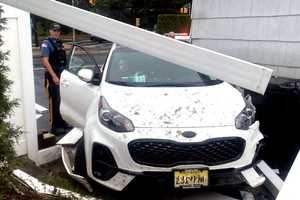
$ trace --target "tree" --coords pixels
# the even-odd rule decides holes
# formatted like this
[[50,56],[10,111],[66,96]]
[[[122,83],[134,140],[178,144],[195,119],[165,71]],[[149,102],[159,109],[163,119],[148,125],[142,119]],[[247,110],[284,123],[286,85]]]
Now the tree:
[[178,13],[180,8],[186,4],[191,2],[191,0],[126,0],[128,1],[120,0],[97,0],[94,10],[96,13],[106,16],[131,24],[135,24],[135,18],[141,18],[141,27],[152,30],[154,26],[157,22],[157,16],[160,14],[173,14]]
[[[105,16],[130,24],[135,25],[136,18],[141,18],[141,27],[149,30],[153,30],[156,23],[157,25],[157,19],[158,15],[163,14],[175,14],[179,12],[180,8],[188,3],[192,3],[192,0],[125,0],[96,0],[96,5],[91,5],[88,0],[57,0],[70,5],[74,2],[74,6]],[[35,44],[38,43],[37,39],[39,35],[40,36],[46,36],[48,33],[48,28],[50,21],[40,17],[32,15],[32,21],[36,40]],[[63,34],[67,34],[71,32],[71,28],[63,26]]]
[[[14,108],[18,102],[10,100],[8,96],[9,88],[12,83],[11,81],[7,79],[7,74],[9,70],[8,66],[5,63],[8,59],[9,52],[3,51],[1,47],[2,47],[4,43],[0,34],[0,187],[0,191],[8,186],[12,166],[11,164],[15,157],[14,144],[14,140],[19,134],[19,130],[13,127],[13,126],[8,120],[12,113]],[[6,20],[1,17],[1,13],[3,12],[2,8],[0,7],[0,33],[4,30],[5,29],[4,24],[5,26]]]
[[[181,7],[188,3],[191,3],[191,0],[126,0],[128,1],[120,0],[96,0],[96,4],[94,6],[89,3],[89,0],[74,0],[75,5],[83,9],[89,10],[102,15],[121,21],[131,24],[135,24],[135,18],[142,18],[142,27],[151,29],[156,22],[158,14],[173,14],[178,12]],[[71,4],[72,0],[59,0],[65,3]]]

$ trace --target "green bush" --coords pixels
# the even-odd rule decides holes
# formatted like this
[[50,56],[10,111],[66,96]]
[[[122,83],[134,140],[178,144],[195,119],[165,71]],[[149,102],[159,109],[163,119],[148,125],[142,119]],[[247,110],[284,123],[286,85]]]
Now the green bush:
[[42,22],[37,22],[36,27],[36,29],[38,36],[47,36],[48,34],[48,30],[47,29]]
[[[8,59],[9,52],[5,52],[2,48],[3,44],[2,36],[0,35],[0,191],[7,189],[10,182],[10,175],[14,158],[15,158],[14,143],[15,140],[19,134],[19,130],[13,127],[13,125],[9,122],[9,118],[12,113],[15,106],[17,106],[17,102],[11,100],[8,96],[9,88],[12,83],[11,81],[7,79],[7,74],[9,70],[8,66],[5,63]],[[6,28],[4,26],[6,22],[5,18],[1,18],[1,14],[3,11],[0,6],[0,33]]]
[[190,32],[191,20],[190,16],[185,14],[160,14],[158,17],[157,28],[156,32],[160,33],[161,34],[167,33],[171,31],[178,33],[188,33]]

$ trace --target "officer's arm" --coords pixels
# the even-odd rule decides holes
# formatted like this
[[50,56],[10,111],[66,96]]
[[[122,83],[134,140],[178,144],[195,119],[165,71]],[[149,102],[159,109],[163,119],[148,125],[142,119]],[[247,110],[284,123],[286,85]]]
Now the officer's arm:
[[58,85],[59,85],[59,79],[55,73],[50,63],[49,64],[49,60],[50,50],[48,44],[45,42],[44,42],[41,47],[43,48],[41,48],[42,56],[42,64],[49,73],[50,74],[52,78],[54,83]]
[[42,59],[42,63],[46,70],[48,71],[52,78],[54,82],[54,83],[58,85],[59,83],[59,79],[53,70],[49,62],[49,58],[47,57],[43,57]]

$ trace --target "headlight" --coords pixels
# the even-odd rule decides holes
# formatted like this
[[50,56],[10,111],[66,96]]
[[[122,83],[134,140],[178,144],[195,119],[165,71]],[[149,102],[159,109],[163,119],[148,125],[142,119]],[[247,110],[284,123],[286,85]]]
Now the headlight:
[[244,100],[245,100],[246,105],[244,109],[241,112],[235,119],[235,125],[237,129],[245,130],[249,129],[249,128],[255,121],[256,108],[255,107],[252,102],[252,99],[250,95],[247,95]]
[[132,122],[127,118],[118,112],[112,109],[107,102],[103,96],[100,97],[99,105],[98,116],[101,123],[102,124],[108,128],[114,131],[119,132],[130,132],[134,131],[134,126]]

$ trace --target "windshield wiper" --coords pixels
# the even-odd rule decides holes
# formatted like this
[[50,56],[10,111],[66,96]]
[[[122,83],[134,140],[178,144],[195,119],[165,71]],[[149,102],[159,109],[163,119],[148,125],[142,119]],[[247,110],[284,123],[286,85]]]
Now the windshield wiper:
[[203,82],[194,82],[176,83],[143,83],[133,82],[115,81],[109,81],[107,82],[112,84],[124,86],[139,87],[187,87],[200,86],[204,86],[207,85]]
[[182,87],[201,86],[204,84],[201,82],[196,82],[198,83],[192,82],[187,82],[185,83],[149,83],[145,84],[145,87]]
[[115,85],[128,86],[139,86],[135,84],[137,83],[132,83],[121,81],[108,81],[108,83],[115,84]]

